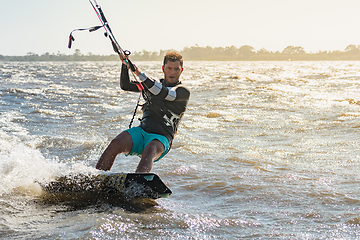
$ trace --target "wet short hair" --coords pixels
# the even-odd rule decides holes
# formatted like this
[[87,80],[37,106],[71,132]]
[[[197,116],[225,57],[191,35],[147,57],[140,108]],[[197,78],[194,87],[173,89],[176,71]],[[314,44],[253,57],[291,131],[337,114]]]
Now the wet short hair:
[[181,55],[179,53],[175,52],[169,52],[164,56],[164,61],[163,63],[164,67],[165,65],[168,61],[174,62],[179,61],[182,68],[183,66],[183,59]]

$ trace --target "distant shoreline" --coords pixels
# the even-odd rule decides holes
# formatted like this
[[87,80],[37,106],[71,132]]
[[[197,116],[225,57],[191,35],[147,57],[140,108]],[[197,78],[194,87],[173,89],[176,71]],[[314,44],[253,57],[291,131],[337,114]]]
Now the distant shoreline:
[[[302,47],[298,46],[288,46],[281,52],[278,51],[274,52],[269,51],[263,48],[257,51],[252,47],[248,45],[245,45],[239,48],[233,46],[229,47],[218,47],[214,48],[210,47],[200,47],[196,45],[192,47],[186,47],[182,50],[178,51],[186,61],[355,61],[360,60],[360,46],[350,45],[343,51],[320,51],[316,53],[306,53]],[[79,49],[76,49],[74,54],[68,55],[61,53],[54,54],[47,53],[40,55],[30,52],[24,56],[6,56],[0,55],[0,61],[118,61],[119,57],[115,54],[107,55],[97,55],[90,53],[86,54],[82,54]],[[130,58],[135,61],[162,61],[166,52],[176,50],[161,50],[157,52],[153,52],[145,50],[131,54]]]

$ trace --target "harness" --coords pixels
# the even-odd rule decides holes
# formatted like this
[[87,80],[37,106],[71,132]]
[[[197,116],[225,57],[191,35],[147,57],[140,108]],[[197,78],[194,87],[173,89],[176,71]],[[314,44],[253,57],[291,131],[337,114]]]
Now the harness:
[[[143,117],[138,119],[141,123],[143,119],[148,117],[152,115],[155,116],[168,127],[169,127],[167,120],[170,120],[167,115],[172,115],[173,113],[169,110],[167,104],[163,101],[165,100],[158,99],[154,94],[154,97],[149,97],[148,94],[143,87],[141,83],[137,84],[139,90],[141,90],[141,93],[139,97],[135,108],[134,113],[130,122],[129,128],[131,128],[134,119],[137,112],[138,107],[140,106],[142,107],[142,111],[148,113],[143,115]],[[140,101],[142,95],[145,102],[142,104],[140,104]],[[181,84],[181,82],[177,82],[174,86]],[[146,112],[146,110],[151,110],[150,112]],[[142,87],[143,88],[139,88],[139,85]],[[160,81],[163,83],[163,80]]]

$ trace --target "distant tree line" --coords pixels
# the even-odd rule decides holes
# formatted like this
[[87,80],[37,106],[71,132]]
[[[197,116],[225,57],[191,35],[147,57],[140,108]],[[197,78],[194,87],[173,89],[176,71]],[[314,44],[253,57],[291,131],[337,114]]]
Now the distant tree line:
[[[320,51],[316,53],[306,53],[303,47],[297,46],[287,46],[282,52],[278,51],[275,52],[269,51],[263,48],[257,51],[253,47],[246,45],[236,48],[235,46],[225,47],[200,47],[197,45],[190,47],[186,47],[182,50],[178,52],[188,61],[272,61],[305,60],[360,60],[360,45],[350,45],[346,47],[344,51]],[[108,55],[97,55],[90,53],[86,54],[82,54],[78,48],[72,55],[63,54],[59,52],[56,54],[45,53],[41,55],[31,52],[28,53],[24,56],[6,56],[0,55],[0,61],[116,61],[120,59],[116,54]],[[161,61],[165,53],[172,50],[162,50],[155,52],[143,50],[139,52],[135,52],[131,55],[131,59],[135,61]]]

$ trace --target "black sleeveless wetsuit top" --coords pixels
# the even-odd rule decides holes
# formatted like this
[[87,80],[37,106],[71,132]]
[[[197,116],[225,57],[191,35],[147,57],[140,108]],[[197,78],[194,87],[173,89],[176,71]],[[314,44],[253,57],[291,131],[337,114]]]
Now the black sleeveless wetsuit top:
[[[143,108],[143,115],[141,121],[140,126],[145,132],[159,134],[164,136],[169,140],[170,146],[175,136],[180,122],[184,114],[190,96],[190,92],[186,86],[184,86],[180,81],[173,85],[166,85],[164,79],[160,80],[160,83],[147,77],[147,79],[141,83],[145,89],[145,93],[148,99]],[[141,91],[137,87],[135,82],[130,81],[129,74],[127,66],[123,64],[122,67],[120,79],[120,85],[123,90],[137,92]]]

